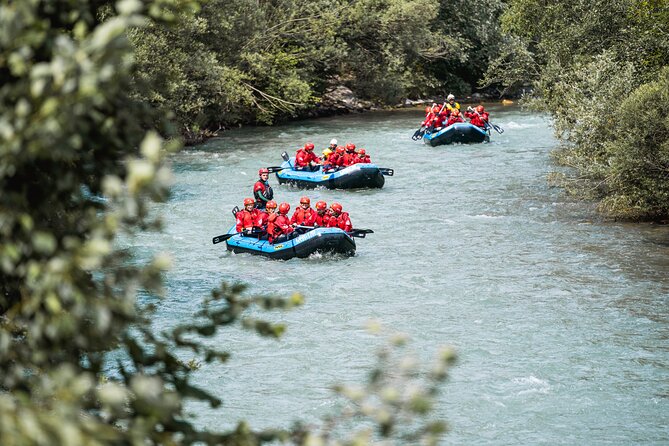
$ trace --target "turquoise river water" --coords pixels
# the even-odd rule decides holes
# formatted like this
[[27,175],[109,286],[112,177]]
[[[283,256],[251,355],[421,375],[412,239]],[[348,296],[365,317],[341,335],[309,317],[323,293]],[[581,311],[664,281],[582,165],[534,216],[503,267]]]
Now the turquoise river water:
[[[288,296],[295,290],[305,294],[306,305],[290,312],[252,315],[286,323],[289,329],[281,340],[267,340],[235,329],[222,331],[213,342],[233,353],[229,364],[204,365],[197,373],[197,382],[223,399],[222,408],[190,407],[199,424],[219,429],[246,418],[254,428],[286,427],[296,420],[314,422],[335,409],[339,401],[329,387],[338,382],[362,382],[381,341],[364,330],[369,319],[410,335],[413,348],[428,360],[442,344],[454,346],[460,356],[435,410],[450,425],[443,444],[669,444],[669,228],[658,225],[635,225],[600,221],[590,205],[572,201],[547,185],[546,175],[554,169],[549,154],[557,145],[546,117],[514,108],[492,107],[491,119],[506,130],[502,135],[493,132],[491,144],[428,147],[409,138],[422,118],[421,109],[381,112],[298,122],[282,126],[236,130],[174,156],[175,183],[173,197],[156,209],[165,215],[166,228],[161,234],[143,234],[132,243],[143,254],[166,250],[173,252],[174,268],[167,277],[167,298],[160,303],[154,324],[160,329],[187,320],[201,308],[201,299],[223,280],[247,282],[252,292],[270,292]],[[375,233],[357,241],[357,255],[346,259],[323,256],[282,261],[226,253],[224,244],[212,245],[212,237],[226,232],[234,222],[230,210],[250,194],[259,167],[281,164],[280,153],[311,141],[323,149],[332,137],[366,148],[378,165],[396,169],[383,189],[350,191],[332,190],[303,191],[278,184],[270,177],[278,201],[288,201],[294,209],[301,195],[342,203],[357,228],[372,228]]]

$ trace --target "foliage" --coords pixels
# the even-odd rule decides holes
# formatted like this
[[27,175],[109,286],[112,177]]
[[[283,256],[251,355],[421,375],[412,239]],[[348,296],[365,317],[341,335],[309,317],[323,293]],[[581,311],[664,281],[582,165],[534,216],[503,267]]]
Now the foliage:
[[495,53],[498,34],[497,18],[501,10],[501,0],[442,2],[418,0],[283,0],[272,2],[249,0],[208,0],[196,14],[184,12],[177,27],[161,23],[131,32],[138,63],[137,78],[152,86],[152,92],[142,97],[154,104],[175,111],[177,123],[186,135],[244,123],[268,123],[302,114],[318,106],[328,88],[342,84],[348,86],[360,97],[382,104],[394,103],[409,94],[419,96],[446,92],[467,93],[478,79],[491,56]]
[[[117,237],[160,228],[161,220],[149,212],[150,202],[167,198],[171,173],[164,159],[179,146],[177,142],[165,143],[158,135],[171,135],[164,115],[136,98],[149,94],[137,73],[128,36],[146,26],[165,27],[172,21],[194,16],[198,6],[187,2],[123,0],[114,6],[96,1],[59,2],[2,0],[0,4],[0,261],[0,445],[106,444],[254,444],[273,441],[325,439],[305,429],[255,432],[242,421],[236,430],[214,433],[195,427],[183,411],[187,401],[203,401],[216,408],[221,399],[191,384],[191,377],[202,365],[226,361],[229,353],[207,347],[205,341],[222,328],[237,324],[264,336],[279,337],[286,328],[247,316],[256,307],[267,310],[286,309],[302,304],[302,297],[245,296],[243,285],[221,285],[203,303],[201,312],[190,322],[161,333],[151,331],[152,306],[140,306],[136,300],[137,292],[162,293],[163,273],[171,264],[167,254],[158,254],[146,264],[137,263],[128,252],[115,249]],[[436,428],[417,431],[416,437],[435,437]],[[396,416],[412,407],[393,407]],[[152,93],[163,97],[167,93],[155,88]],[[379,431],[389,439],[395,432]]]
[[[656,85],[663,67],[669,66],[669,41],[665,38],[669,30],[669,1],[624,0],[617,2],[574,0],[550,4],[537,0],[512,0],[502,17],[503,29],[509,34],[504,41],[502,53],[490,66],[485,79],[486,84],[501,83],[508,91],[530,85],[536,94],[527,103],[552,114],[557,135],[565,144],[556,154],[556,161],[573,169],[564,173],[560,185],[583,197],[601,200],[600,210],[611,217],[629,219],[649,219],[666,218],[669,203],[663,203],[664,172],[656,167],[643,169],[630,158],[619,156],[623,146],[631,153],[639,153],[647,148],[630,148],[631,140],[640,144],[648,138],[638,113],[629,114],[623,104],[638,91],[647,91],[643,85]],[[649,150],[654,151],[663,144],[655,138]],[[652,106],[662,110],[662,97]],[[656,137],[663,138],[661,131]]]
[[609,157],[610,172],[606,180],[608,192],[600,206],[607,214],[617,217],[638,219],[645,218],[661,219],[669,215],[669,66],[660,72],[656,81],[641,85],[624,100],[619,109],[619,113],[613,120],[613,136],[606,142],[605,150]]

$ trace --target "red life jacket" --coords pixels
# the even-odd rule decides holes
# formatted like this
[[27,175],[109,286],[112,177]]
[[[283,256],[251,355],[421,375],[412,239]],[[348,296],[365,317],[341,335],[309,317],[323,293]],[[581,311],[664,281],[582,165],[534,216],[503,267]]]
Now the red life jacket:
[[264,228],[267,224],[267,221],[269,217],[269,213],[268,213],[264,211],[258,211],[256,217],[256,221],[254,225],[255,226],[260,228]]
[[449,126],[455,123],[459,123],[464,122],[464,121],[461,116],[457,116],[451,115],[453,116],[450,116],[447,123],[446,122],[446,126]]
[[328,222],[328,227],[338,227],[343,230],[348,232],[352,230],[352,224],[350,220],[348,212],[343,212],[338,216],[332,216]]
[[354,152],[346,152],[343,157],[343,165],[345,166],[349,166],[353,164],[355,164],[355,159],[357,156],[357,152],[353,151]]
[[[476,112],[465,112],[465,116],[470,119],[470,123],[481,128],[485,128],[486,126],[485,122],[482,115]],[[485,116],[488,113],[484,113]]]
[[321,215],[317,211],[316,214],[314,221],[314,225],[316,225],[322,227],[326,227],[328,226],[328,222],[331,218],[327,211]]
[[274,213],[269,215],[268,221],[267,230],[269,242],[272,243],[274,242],[275,238],[283,234],[288,234],[294,230],[290,224],[288,217],[284,215]]
[[303,149],[299,149],[296,154],[296,162],[295,160],[296,167],[304,167],[308,166],[311,161],[318,162],[321,160],[313,152],[309,152]]
[[295,224],[308,226],[312,226],[313,224],[316,212],[310,207],[305,210],[301,207],[298,207],[295,211],[290,221]]
[[252,229],[256,223],[257,217],[257,213],[255,209],[251,213],[245,209],[236,212],[236,228],[237,232],[241,232],[246,229]]

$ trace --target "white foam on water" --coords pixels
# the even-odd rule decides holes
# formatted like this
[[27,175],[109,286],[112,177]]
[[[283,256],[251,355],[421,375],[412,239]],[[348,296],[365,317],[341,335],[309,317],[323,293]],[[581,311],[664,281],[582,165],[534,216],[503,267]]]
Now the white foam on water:
[[546,381],[538,378],[532,375],[528,377],[518,378],[513,379],[513,382],[527,388],[518,392],[519,396],[520,395],[531,393],[536,393],[545,394],[549,393],[551,388],[550,384]]

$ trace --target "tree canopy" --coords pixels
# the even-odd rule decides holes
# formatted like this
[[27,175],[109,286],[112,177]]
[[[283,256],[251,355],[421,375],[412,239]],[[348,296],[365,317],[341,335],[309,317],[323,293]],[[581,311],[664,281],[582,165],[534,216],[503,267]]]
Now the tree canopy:
[[579,196],[597,200],[603,213],[614,218],[631,219],[665,219],[669,217],[669,203],[666,198],[668,164],[665,153],[667,141],[666,122],[667,96],[660,93],[666,82],[666,68],[669,64],[669,3],[665,0],[625,0],[616,2],[573,0],[549,4],[539,0],[511,0],[500,21],[506,34],[499,57],[491,62],[484,84],[501,83],[510,91],[525,87],[533,91],[531,105],[550,113],[557,136],[564,142],[563,147],[555,155],[556,160],[569,169],[554,176],[558,184]]

